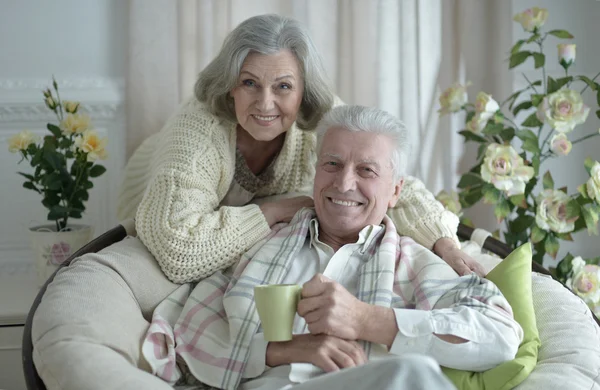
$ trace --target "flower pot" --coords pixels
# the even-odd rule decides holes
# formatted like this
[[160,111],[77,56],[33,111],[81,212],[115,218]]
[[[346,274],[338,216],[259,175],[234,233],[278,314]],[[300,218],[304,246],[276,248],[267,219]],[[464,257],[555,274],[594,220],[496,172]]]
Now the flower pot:
[[72,224],[68,227],[72,230],[57,232],[55,224],[46,224],[33,227],[31,227],[29,233],[31,242],[31,246],[34,253],[38,283],[41,287],[48,278],[59,266],[63,262],[69,258],[72,254],[91,240],[93,235],[93,227],[86,225],[80,225]]

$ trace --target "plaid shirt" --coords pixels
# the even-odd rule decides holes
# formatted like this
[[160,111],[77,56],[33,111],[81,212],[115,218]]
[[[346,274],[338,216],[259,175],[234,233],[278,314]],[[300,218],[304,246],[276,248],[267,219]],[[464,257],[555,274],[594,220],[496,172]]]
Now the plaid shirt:
[[[294,260],[309,237],[310,220],[315,217],[313,209],[304,209],[297,213],[289,225],[275,229],[268,238],[254,247],[228,272],[218,272],[194,285],[183,285],[157,307],[142,348],[143,353],[156,375],[173,384],[182,376],[176,364],[177,357],[184,360],[191,374],[207,385],[233,390],[240,384],[249,357],[252,340],[261,327],[253,298],[254,286],[264,284],[278,284],[283,282]],[[384,217],[385,230],[370,242],[359,270],[357,298],[367,303],[386,307],[425,310],[466,306],[509,325],[515,325],[510,306],[493,283],[473,275],[459,278],[442,260],[409,238],[398,236],[391,219]],[[381,350],[381,346],[363,343],[368,356]]]

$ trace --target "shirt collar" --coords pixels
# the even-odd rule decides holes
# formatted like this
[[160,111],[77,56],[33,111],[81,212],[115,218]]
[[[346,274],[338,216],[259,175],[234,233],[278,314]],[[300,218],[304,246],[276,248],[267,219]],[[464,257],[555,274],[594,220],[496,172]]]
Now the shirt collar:
[[[379,234],[380,232],[384,230],[384,225],[368,225],[362,229],[359,233],[358,240],[354,244],[360,245],[360,250],[363,254],[369,247],[373,241]],[[315,242],[316,243],[324,244],[319,239],[319,224],[316,217],[311,220],[309,225],[310,241],[309,246],[311,249]]]

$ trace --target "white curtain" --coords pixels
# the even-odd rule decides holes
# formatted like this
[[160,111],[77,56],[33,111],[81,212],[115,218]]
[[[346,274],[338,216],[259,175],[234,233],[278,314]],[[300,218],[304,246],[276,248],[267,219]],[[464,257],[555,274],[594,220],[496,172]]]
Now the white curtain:
[[413,137],[413,151],[410,172],[424,180],[430,191],[455,188],[459,176],[459,163],[463,169],[473,162],[473,153],[465,155],[463,143],[457,133],[462,127],[461,117],[437,117],[439,92],[454,82],[472,82],[471,97],[480,89],[503,96],[511,84],[508,73],[492,66],[501,63],[510,46],[512,2],[498,0],[247,0],[130,0],[130,47],[128,89],[128,150],[129,156],[144,138],[158,131],[181,100],[191,95],[197,74],[217,53],[225,36],[240,22],[256,14],[277,13],[296,18],[307,26],[321,54],[336,93],[347,103],[376,106],[395,114],[405,122]]

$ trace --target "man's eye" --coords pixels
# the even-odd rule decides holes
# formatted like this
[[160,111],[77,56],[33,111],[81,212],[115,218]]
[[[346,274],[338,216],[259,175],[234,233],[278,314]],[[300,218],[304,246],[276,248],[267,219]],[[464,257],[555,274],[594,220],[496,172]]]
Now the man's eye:
[[242,83],[243,85],[252,87],[256,85],[256,83],[252,80],[246,79],[248,80],[243,80]]
[[337,162],[333,161],[329,161],[324,164],[326,165],[333,166],[337,166],[338,164]]

